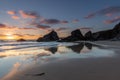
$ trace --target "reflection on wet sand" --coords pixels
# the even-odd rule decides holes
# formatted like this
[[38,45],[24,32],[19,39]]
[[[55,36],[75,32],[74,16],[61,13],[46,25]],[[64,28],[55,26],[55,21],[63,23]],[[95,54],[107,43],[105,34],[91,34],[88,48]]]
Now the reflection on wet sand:
[[[39,48],[33,47],[34,48],[29,47],[31,48],[27,48],[23,49],[25,48],[21,49],[22,48],[15,50],[7,50],[4,52],[0,52],[0,58],[2,58],[12,56],[27,55],[32,55],[30,54],[35,55],[36,55],[40,57],[42,56],[46,56],[50,55],[51,52],[53,54],[60,53],[61,55],[62,51],[61,53],[62,49],[60,48],[61,46],[55,46],[55,47],[41,48],[37,47]],[[67,48],[65,49],[64,50],[65,53],[67,49],[68,51],[70,49],[75,53],[76,53],[80,54],[82,50],[82,52],[87,52],[89,49],[89,51],[93,49],[91,48],[95,46],[96,47],[100,47],[101,49],[101,46],[94,45],[90,43],[81,42],[76,45],[66,46],[62,46],[63,47]]]
[[[77,45],[70,46],[66,47],[69,48],[73,50],[73,52],[77,53],[81,53],[82,50],[86,47],[88,48],[86,49],[87,51],[87,49],[92,50],[93,45],[90,43],[86,43],[82,42]],[[85,51],[85,52],[86,52],[86,51]]]
[[84,43],[80,43],[77,45],[70,46],[66,47],[69,48],[73,50],[74,52],[79,53],[80,53],[84,46]]
[[59,47],[52,47],[50,48],[44,49],[49,51],[53,54],[55,54],[57,52],[58,48]]
[[90,43],[85,43],[85,45],[90,51],[94,45]]
[[14,75],[19,71],[19,66],[20,68],[21,64],[17,62],[17,63],[14,64],[13,67],[10,72],[7,72],[9,73],[5,75],[2,79],[3,80],[9,80],[9,78],[10,78]]
[[[98,48],[101,48],[101,46],[94,45],[90,43],[81,42],[79,43],[74,45],[60,46],[53,46],[42,48],[38,46],[37,48],[35,47],[26,48],[13,50],[7,50],[4,52],[0,52],[0,60],[3,61],[4,61],[4,63],[0,63],[0,65],[9,66],[9,71],[5,71],[4,69],[5,74],[1,73],[0,72],[0,77],[3,77],[3,80],[9,80],[9,76],[10,77],[14,76],[18,71],[19,73],[19,68],[21,67],[25,68],[27,66],[25,65],[30,66],[32,65],[30,64],[34,64],[34,62],[38,64],[38,63],[41,64],[48,63],[53,61],[62,60],[68,58],[84,58],[93,56],[97,57],[95,56],[104,56],[102,57],[110,55],[110,52],[112,55],[112,51],[102,50]],[[0,67],[0,70],[3,70],[4,68],[5,67]],[[101,54],[97,54],[96,51],[99,51],[100,53]],[[1,75],[4,75],[4,77],[2,76]],[[85,53],[87,54],[84,54]],[[6,58],[7,57],[9,58]],[[3,59],[4,58],[6,59]],[[8,64],[5,64],[6,63]]]

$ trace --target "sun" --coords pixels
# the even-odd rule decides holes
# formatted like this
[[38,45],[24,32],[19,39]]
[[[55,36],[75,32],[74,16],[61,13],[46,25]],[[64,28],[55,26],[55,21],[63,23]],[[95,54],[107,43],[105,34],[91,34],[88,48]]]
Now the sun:
[[11,34],[6,34],[6,39],[11,40],[12,40],[16,38]]

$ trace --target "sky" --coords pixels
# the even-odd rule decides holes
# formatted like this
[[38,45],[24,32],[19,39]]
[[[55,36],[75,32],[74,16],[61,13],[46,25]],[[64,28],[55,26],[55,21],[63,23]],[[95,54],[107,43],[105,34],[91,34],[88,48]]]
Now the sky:
[[39,37],[41,37],[48,33],[52,30],[54,29],[58,34],[61,37],[65,37],[69,35],[71,31],[76,29],[80,29],[83,34],[90,30],[94,32],[102,30],[110,29],[120,22],[120,0],[76,0],[0,0],[0,39],[4,39],[2,40],[9,39],[18,39],[22,38],[30,40],[31,39],[36,39]]

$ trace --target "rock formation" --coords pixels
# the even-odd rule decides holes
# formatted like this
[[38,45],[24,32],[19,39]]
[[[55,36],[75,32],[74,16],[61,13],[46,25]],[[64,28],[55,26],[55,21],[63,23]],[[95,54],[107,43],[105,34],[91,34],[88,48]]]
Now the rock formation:
[[60,40],[62,41],[69,42],[73,41],[84,40],[84,37],[79,29],[77,29],[71,32],[71,36],[69,36],[63,39]]
[[93,42],[94,38],[93,35],[91,31],[89,31],[84,35],[85,39],[86,40],[90,40],[91,41],[92,40]]
[[55,32],[54,30],[52,31],[46,35],[41,38],[37,38],[39,39],[36,41],[41,42],[51,41],[55,41],[59,40],[59,38],[57,34],[57,32]]
[[109,40],[115,38],[119,33],[120,35],[120,23],[116,25],[113,29],[101,31],[94,33],[93,34],[94,39],[97,40]]
[[21,39],[16,40],[19,42],[25,41],[27,40],[21,38]]

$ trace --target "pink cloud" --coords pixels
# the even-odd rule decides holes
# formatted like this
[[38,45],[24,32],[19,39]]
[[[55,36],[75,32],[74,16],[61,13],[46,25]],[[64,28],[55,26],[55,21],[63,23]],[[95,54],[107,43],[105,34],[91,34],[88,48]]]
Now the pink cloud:
[[95,15],[93,12],[92,14],[90,14],[86,16],[85,15],[85,19],[93,18]]
[[104,16],[104,15],[108,16],[112,16],[113,14],[120,13],[120,6],[112,6],[110,7],[109,7],[99,10],[95,12],[92,12],[92,14],[90,14],[84,17],[85,19],[89,19],[94,17],[98,15]]
[[23,19],[24,18],[33,18],[34,19],[40,17],[36,12],[30,11],[26,11],[20,10],[19,12]]
[[110,17],[114,14],[110,13],[107,13],[106,16],[108,17]]
[[113,19],[109,20],[105,20],[104,23],[106,24],[110,24],[115,22],[120,21],[120,16],[118,16]]
[[76,23],[80,21],[77,19],[75,19],[71,22]]

